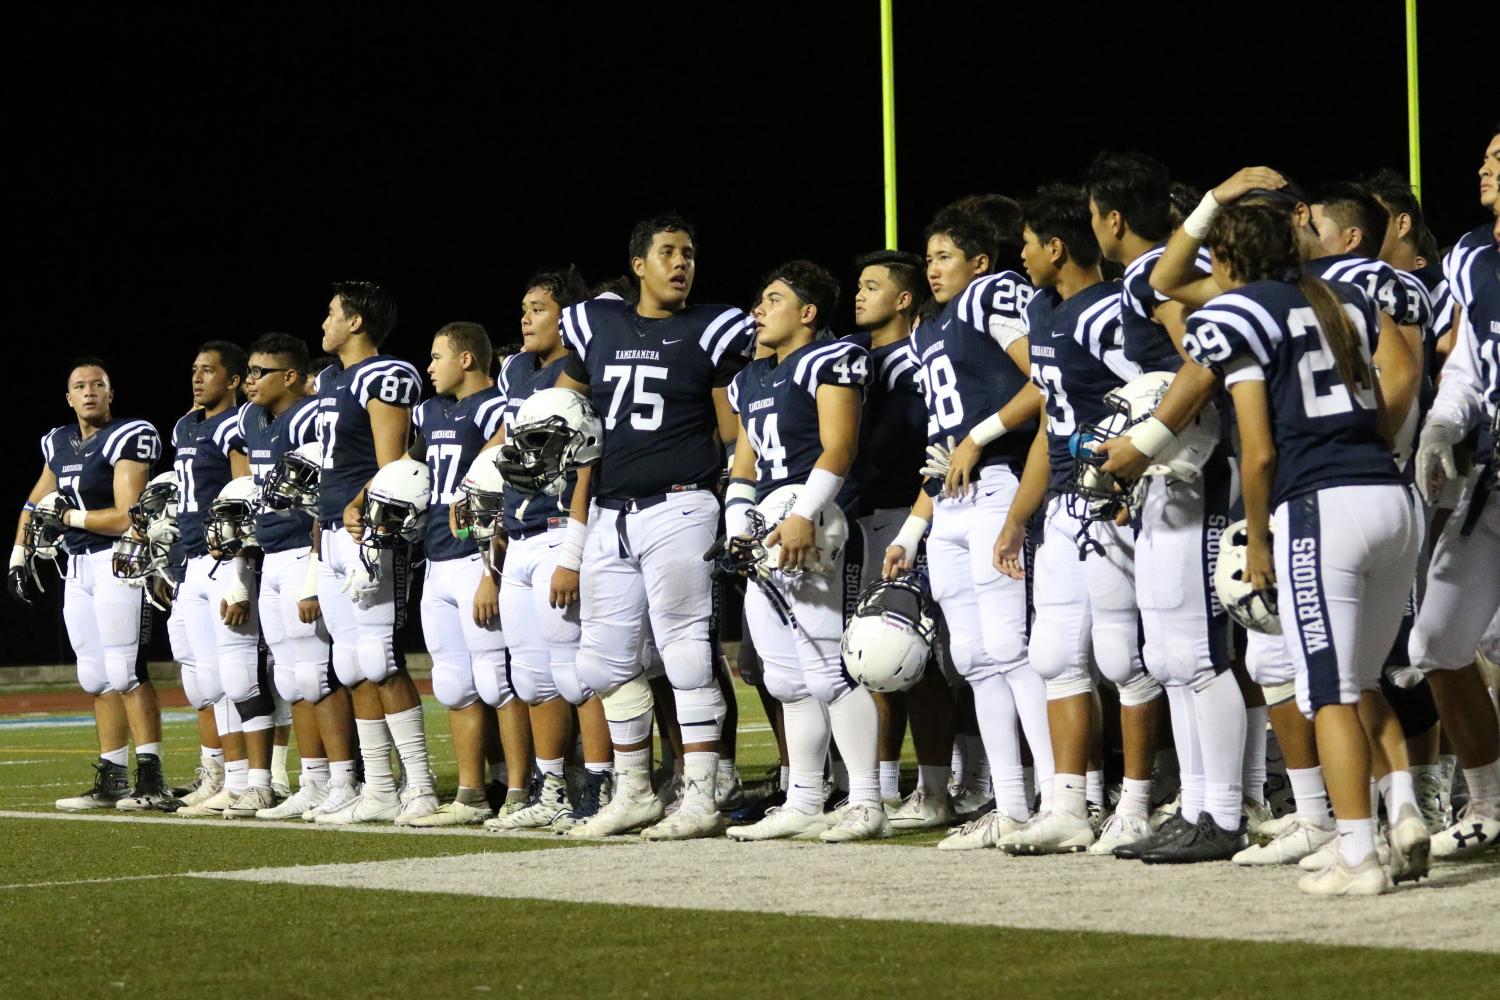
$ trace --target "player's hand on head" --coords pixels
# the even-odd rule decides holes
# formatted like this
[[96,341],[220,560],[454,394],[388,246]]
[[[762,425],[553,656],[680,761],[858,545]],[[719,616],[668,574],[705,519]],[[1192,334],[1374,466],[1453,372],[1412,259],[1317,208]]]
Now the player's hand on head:
[[1138,479],[1143,476],[1151,461],[1149,457],[1136,448],[1126,435],[1095,442],[1083,445],[1106,457],[1099,470],[1117,479],[1129,481]]
[[964,497],[971,489],[970,476],[981,455],[982,447],[970,436],[966,436],[952,451],[949,457],[949,467],[944,480],[944,494],[951,497]]
[[1280,173],[1269,167],[1258,166],[1243,168],[1212,190],[1214,198],[1220,205],[1227,205],[1252,190],[1261,189],[1278,190],[1286,185],[1286,180]]
[[578,571],[558,566],[554,571],[550,587],[550,605],[554,608],[562,609],[575,604],[579,599],[580,576]]
[[479,627],[488,627],[499,618],[498,599],[498,586],[494,578],[489,572],[485,572],[481,578],[475,593],[473,603],[473,620]]
[[883,562],[882,571],[883,578],[887,580],[895,579],[905,572],[910,570],[912,565],[904,547],[900,545],[891,545],[886,550]]
[[1026,532],[1024,524],[1017,524],[1007,519],[996,539],[993,550],[993,563],[996,569],[1008,577],[1019,580],[1025,578],[1025,571],[1023,551]]

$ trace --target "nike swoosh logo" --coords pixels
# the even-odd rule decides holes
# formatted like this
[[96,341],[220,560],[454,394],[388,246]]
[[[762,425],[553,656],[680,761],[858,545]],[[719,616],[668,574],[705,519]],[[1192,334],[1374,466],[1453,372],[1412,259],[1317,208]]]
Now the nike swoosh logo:
[[778,387],[785,384],[786,380],[784,379],[780,381],[773,382],[773,387]]
[[941,329],[947,330],[951,324],[951,320],[945,322],[941,324]]
[[681,342],[681,338],[673,340],[664,340],[660,342],[664,346],[680,343]]
[[1062,332],[1053,331],[1050,335],[1053,338],[1060,338],[1066,335]]
[[548,546],[549,549],[557,548],[561,543],[556,541],[555,543],[549,543]]

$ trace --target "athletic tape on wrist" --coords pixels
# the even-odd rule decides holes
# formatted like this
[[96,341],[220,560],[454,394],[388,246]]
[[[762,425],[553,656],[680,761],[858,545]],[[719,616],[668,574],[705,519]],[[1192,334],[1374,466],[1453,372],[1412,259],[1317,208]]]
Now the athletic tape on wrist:
[[1212,191],[1208,191],[1204,196],[1200,203],[1184,221],[1182,227],[1185,232],[1194,239],[1201,242],[1205,238],[1209,228],[1221,207],[1213,195]]
[[823,469],[814,468],[800,492],[790,514],[811,520],[836,497],[843,484],[844,478]]
[[982,447],[987,445],[1005,434],[1007,429],[998,412],[986,418],[974,426],[968,434]]
[[1156,458],[1177,442],[1176,434],[1159,418],[1151,416],[1130,430],[1127,436],[1135,448],[1148,458]]
[[570,517],[565,528],[564,538],[559,547],[556,565],[561,568],[577,572],[580,568],[583,549],[587,533],[587,525]]
[[893,546],[900,546],[908,556],[914,554],[929,526],[929,522],[925,519],[915,515],[909,515],[892,543]]

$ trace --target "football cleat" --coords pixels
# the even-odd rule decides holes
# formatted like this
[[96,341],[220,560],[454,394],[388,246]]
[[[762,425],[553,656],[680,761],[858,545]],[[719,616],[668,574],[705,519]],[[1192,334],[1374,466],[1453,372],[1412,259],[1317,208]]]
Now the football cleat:
[[461,802],[456,799],[440,806],[431,813],[413,818],[404,824],[399,817],[396,824],[420,828],[446,827],[482,824],[493,817],[493,813],[486,803],[477,805]]
[[649,772],[644,769],[617,771],[612,797],[594,816],[568,830],[566,835],[574,837],[601,837],[625,834],[660,821],[664,814],[664,806],[651,788]]
[[1141,860],[1147,864],[1179,864],[1232,859],[1234,854],[1248,846],[1248,840],[1243,819],[1234,831],[1225,830],[1218,825],[1210,813],[1205,810],[1194,827],[1172,842],[1161,844],[1141,854]]
[[583,782],[578,793],[571,798],[574,803],[572,810],[555,818],[551,825],[552,829],[559,833],[566,833],[574,827],[592,818],[610,801],[614,779],[613,772],[595,772],[585,770]]
[[222,814],[224,819],[255,818],[260,811],[269,809],[275,806],[276,802],[274,791],[270,787],[260,788],[253,787],[248,789],[223,810]]
[[891,828],[883,808],[879,804],[865,803],[847,804],[837,815],[836,822],[817,837],[822,843],[842,843],[887,838],[891,836]]
[[1330,825],[1326,830],[1293,813],[1271,840],[1264,844],[1253,844],[1236,853],[1231,859],[1235,864],[1245,866],[1289,865],[1298,863],[1304,858],[1336,842],[1338,830]]
[[832,818],[830,814],[821,812],[807,813],[786,805],[769,807],[763,819],[749,825],[731,827],[726,832],[727,837],[739,841],[760,841],[793,838],[804,838],[809,835],[817,836],[829,829]]
[[1087,849],[1087,853],[1098,856],[1112,855],[1117,848],[1136,846],[1153,835],[1148,822],[1144,817],[1128,816],[1116,811],[1107,818],[1100,830],[1097,839]]
[[430,816],[438,812],[441,805],[434,792],[429,789],[420,789],[407,787],[400,796],[401,810],[394,821],[397,826],[412,826],[419,819]]
[[316,806],[309,809],[302,814],[303,821],[316,822],[319,816],[339,812],[346,808],[360,793],[360,786],[351,783],[343,785],[331,785],[324,800]]
[[787,800],[785,790],[776,789],[751,801],[744,806],[731,812],[728,817],[729,822],[738,825],[752,824],[764,818],[772,808],[785,805]]
[[1248,836],[1253,840],[1267,840],[1275,834],[1267,831],[1266,827],[1276,821],[1269,805],[1245,798],[1242,803],[1242,815]]
[[[1335,838],[1322,848],[1297,862],[1298,868],[1308,872],[1319,872],[1334,864],[1339,856],[1337,839]],[[1391,860],[1389,843],[1386,837],[1377,836],[1375,840],[1376,858],[1383,867],[1389,865]]]
[[565,779],[561,776],[545,775],[530,802],[522,808],[489,820],[485,824],[486,829],[501,831],[545,828],[551,825],[561,816],[572,810]]
[[737,769],[717,771],[714,798],[719,811],[725,813],[741,807],[746,803],[742,781]]
[[676,810],[658,823],[641,831],[642,838],[648,840],[684,840],[716,836],[724,830],[724,821],[715,804],[713,794],[713,775],[705,779],[685,779],[683,792]]
[[178,802],[165,784],[159,757],[151,754],[137,754],[137,764],[136,783],[132,794],[115,802],[115,808],[124,811],[157,810],[171,812],[178,808]]
[[656,782],[656,794],[663,808],[664,815],[672,815],[680,805],[680,801],[683,793],[683,776],[679,773],[674,773],[669,776],[664,776]]
[[946,791],[934,794],[919,786],[908,795],[903,803],[890,817],[891,826],[898,830],[908,830],[927,829],[952,825],[956,818],[953,806]]
[[196,806],[217,794],[223,787],[224,770],[221,762],[209,759],[199,765],[194,783],[185,795],[178,796],[181,806]]
[[114,808],[130,794],[127,769],[122,765],[116,765],[100,757],[93,765],[96,775],[93,786],[81,795],[56,800],[55,808],[62,811],[79,812],[97,809]]
[[1448,787],[1439,771],[1422,770],[1414,773],[1414,788],[1419,807],[1430,834],[1436,835],[1446,829],[1452,821]]
[[398,795],[391,793],[381,793],[364,790],[350,798],[338,811],[320,811],[313,821],[320,825],[351,825],[369,822],[393,822],[402,812],[402,804]]
[[1115,848],[1112,853],[1117,859],[1132,860],[1139,860],[1145,852],[1171,843],[1193,831],[1195,826],[1184,819],[1180,812],[1174,812],[1158,827],[1154,827],[1151,836],[1144,840]]
[[180,817],[193,818],[224,818],[224,812],[235,802],[237,797],[232,795],[226,787],[221,787],[214,795],[194,805],[181,807],[173,814]]
[[1001,838],[997,845],[1005,853],[1015,855],[1033,855],[1081,853],[1097,841],[1094,829],[1086,816],[1077,816],[1056,811],[1034,815],[1025,825]]
[[951,831],[945,839],[937,844],[938,849],[955,851],[980,849],[996,847],[1001,838],[1022,827],[1023,823],[998,810],[994,810],[964,824]]
[[1180,815],[1181,807],[1181,796],[1179,788],[1178,793],[1171,798],[1160,803],[1151,813],[1149,817],[1149,822],[1153,830],[1158,830],[1174,816]]
[[294,820],[303,818],[303,814],[316,808],[327,798],[329,791],[327,785],[316,785],[304,784],[294,793],[279,804],[272,807],[259,810],[254,817],[263,820]]
[[1394,885],[1406,881],[1418,881],[1428,874],[1431,839],[1420,811],[1409,804],[1401,809],[1399,816],[1388,830],[1391,862],[1391,878]]
[[1444,858],[1472,856],[1493,848],[1500,843],[1500,804],[1471,800],[1461,810],[1455,823],[1431,838],[1431,856]]
[[1331,896],[1369,896],[1382,894],[1390,890],[1391,885],[1385,869],[1375,854],[1369,855],[1358,865],[1351,868],[1335,848],[1332,863],[1299,879],[1298,886],[1301,891],[1310,895]]

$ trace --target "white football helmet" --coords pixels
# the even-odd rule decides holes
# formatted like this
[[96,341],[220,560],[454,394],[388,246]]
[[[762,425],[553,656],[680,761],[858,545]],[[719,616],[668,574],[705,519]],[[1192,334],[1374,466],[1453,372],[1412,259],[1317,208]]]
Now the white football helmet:
[[455,519],[460,531],[468,530],[468,537],[484,550],[502,527],[504,506],[503,492],[505,483],[497,464],[501,449],[497,446],[482,450],[476,457],[459,487],[460,497],[454,504]]
[[925,591],[924,580],[918,574],[907,574],[897,579],[875,583],[861,594],[852,617],[843,634],[841,648],[845,669],[854,680],[872,691],[890,693],[908,690],[923,676],[937,629],[931,602]]
[[[817,514],[813,521],[815,532],[815,543],[821,554],[818,558],[804,564],[803,570],[830,576],[838,574],[842,569],[845,546],[848,540],[848,526],[844,515],[834,502],[829,502]],[[763,518],[768,534],[790,514],[803,487],[797,483],[778,487],[756,506],[755,511]],[[777,569],[780,556],[780,545],[762,545],[756,571],[763,578],[768,578],[771,572]]]
[[23,544],[28,560],[39,558],[55,561],[61,553],[64,528],[62,519],[66,511],[78,507],[65,495],[53,490],[35,504],[23,535]]
[[561,494],[566,487],[568,473],[596,461],[602,453],[603,425],[587,399],[571,389],[555,387],[537,391],[522,403],[506,435],[498,465],[506,483],[527,494]]
[[261,503],[268,509],[282,511],[299,509],[310,513],[315,511],[318,501],[318,491],[323,456],[321,442],[313,441],[285,453],[266,475],[261,492]]
[[163,519],[175,522],[178,510],[180,491],[175,472],[169,470],[154,477],[146,486],[131,511],[132,522],[144,532],[151,522]]
[[1282,632],[1278,612],[1276,590],[1264,591],[1252,590],[1245,573],[1247,564],[1248,536],[1246,521],[1241,520],[1232,524],[1222,532],[1214,577],[1214,585],[1221,604],[1233,619],[1246,629],[1279,636]]
[[218,552],[223,560],[231,558],[247,547],[256,546],[254,518],[259,507],[257,490],[252,477],[247,475],[231,480],[211,503],[204,521],[205,540],[210,550]]
[[372,479],[366,491],[361,517],[363,532],[360,544],[363,548],[384,549],[419,541],[425,521],[431,485],[431,477],[427,464],[411,459],[399,459],[381,468]]
[[[1145,472],[1146,476],[1168,476],[1181,480],[1198,479],[1202,469],[1220,443],[1220,423],[1218,411],[1212,402],[1206,402],[1190,424],[1177,434],[1174,446],[1155,458]],[[1149,372],[1106,394],[1105,400],[1126,415],[1126,424],[1116,432],[1128,435],[1128,430],[1151,416],[1173,380],[1173,372]]]

